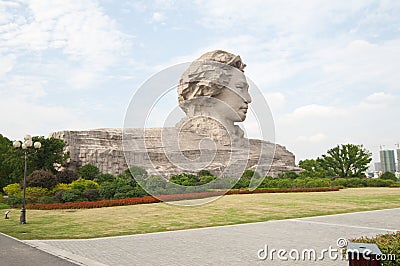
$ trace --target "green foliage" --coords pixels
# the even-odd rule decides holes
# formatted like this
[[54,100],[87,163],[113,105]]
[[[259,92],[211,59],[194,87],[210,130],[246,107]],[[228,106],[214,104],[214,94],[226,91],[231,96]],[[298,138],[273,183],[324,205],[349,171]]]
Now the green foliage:
[[37,203],[40,197],[49,196],[51,195],[51,193],[48,189],[41,187],[27,187],[26,192],[26,196],[27,202],[32,203]]
[[299,162],[299,167],[303,168],[304,170],[298,175],[301,177],[321,178],[334,176],[335,174],[332,170],[328,169],[324,169],[321,163],[320,159],[315,160],[313,159],[307,159]]
[[215,180],[216,179],[218,178],[216,176],[204,175],[205,176],[200,176],[200,183],[203,184],[207,184]]
[[206,176],[213,176],[211,172],[208,170],[202,169],[204,170],[200,170],[197,174],[197,176],[201,178],[201,177]]
[[147,193],[141,188],[137,186],[135,187],[130,184],[132,184],[131,179],[121,178],[122,177],[118,177],[113,181],[111,182],[107,181],[101,184],[99,190],[99,194],[100,198],[106,199],[121,198],[133,197],[146,195]]
[[[191,174],[184,173],[180,174],[171,176],[169,181],[183,186],[195,186],[200,185],[200,179],[198,176]],[[147,182],[148,182],[149,178],[148,177],[146,184],[147,188],[149,186]],[[163,186],[165,187],[165,183]],[[162,183],[163,182],[159,183],[162,184]]]
[[18,168],[18,161],[18,157],[14,150],[12,146],[12,142],[8,138],[4,137],[0,133],[0,192],[3,187],[13,183],[19,182],[21,177],[23,173],[23,169],[20,164]]
[[[63,165],[70,154],[64,154],[63,149],[66,146],[63,140],[53,138],[33,137],[33,141],[39,141],[42,143],[42,147],[38,150],[31,148],[28,155],[27,170],[27,175],[31,174],[35,170],[42,169],[51,171],[52,173],[56,173],[56,169],[54,168],[54,164]],[[24,152],[20,149],[13,148],[11,141],[1,135],[0,136],[0,189],[9,184],[18,182],[23,179],[24,169]]]
[[98,167],[94,166],[95,165],[89,163],[83,166],[78,170],[78,174],[84,179],[89,180],[94,180],[98,174],[100,174]]
[[365,176],[365,171],[367,170],[368,166],[372,159],[372,154],[368,151],[361,145],[347,144],[343,144],[335,147],[327,151],[327,155],[322,155],[322,158],[316,160],[320,162],[323,169],[328,172],[332,172],[336,175],[343,178],[352,177],[361,177]]
[[300,176],[296,173],[292,171],[287,171],[289,172],[280,173],[278,174],[278,178],[284,178],[295,179],[299,177]]
[[142,182],[143,182],[145,177],[147,177],[147,172],[143,169],[139,167],[134,166],[133,168],[132,166],[132,171],[135,175],[134,177],[129,169],[127,169],[122,173],[118,175],[117,174],[117,179],[122,179],[126,180],[127,184],[132,185],[130,186],[135,187],[137,184],[137,180],[139,180]]
[[261,178],[260,174],[257,172],[253,170],[252,170],[249,169],[244,171],[241,177],[241,179],[251,180],[253,178]]
[[390,180],[397,181],[397,178],[395,174],[390,172],[386,172],[382,174],[379,178],[385,180]]
[[53,196],[44,196],[42,197],[41,197],[38,199],[38,203],[43,204],[49,204],[56,203],[57,201],[57,199]]
[[65,170],[63,171],[57,172],[56,175],[57,182],[60,183],[68,184],[78,179],[79,178],[78,174],[74,171],[70,170]]
[[28,175],[26,179],[26,183],[28,187],[34,187],[51,188],[55,186],[56,186],[57,182],[56,176],[51,172],[48,170],[35,170],[37,171],[33,171],[30,175]]
[[4,192],[9,196],[23,197],[22,196],[22,190],[19,183],[12,183],[14,184],[10,184],[3,188]]
[[62,198],[63,194],[67,191],[65,190],[60,190],[56,192],[55,191],[54,195],[58,202],[64,202],[64,200]]
[[83,192],[82,196],[85,198],[86,198],[90,201],[94,201],[99,199],[99,191],[96,189],[88,189],[84,192]]
[[95,181],[100,184],[106,182],[111,182],[115,180],[117,178],[113,175],[111,174],[107,174],[108,173],[104,174],[98,174],[94,180]]
[[13,196],[9,196],[6,201],[6,203],[12,207],[16,208],[21,206],[22,205],[22,201],[23,201],[22,197]]
[[57,184],[53,189],[52,187],[51,193],[54,194],[59,191],[65,190],[63,191],[70,190],[72,187],[72,185],[70,184],[59,183],[61,184]]
[[138,178],[136,177],[146,178],[148,175],[147,171],[144,169],[140,167],[136,166],[132,166],[129,170],[128,168],[125,172],[125,175],[130,175],[130,177],[131,177]]
[[114,196],[116,192],[116,187],[114,184],[114,182],[108,182],[108,181],[102,183],[99,189],[99,194],[101,198],[106,199],[112,199]]
[[[151,175],[146,178],[146,189],[152,194],[164,194],[162,193],[166,190],[165,189],[167,182],[164,178],[159,176]],[[197,178],[197,177],[193,175],[190,176],[193,176]]]
[[64,153],[65,142],[63,140],[51,137],[52,138],[37,137],[33,137],[32,140],[41,142],[42,145],[41,148],[30,154],[30,160],[28,165],[31,172],[36,169],[43,169],[48,170],[54,173],[57,173],[57,170],[55,169],[55,165],[63,166],[69,157],[69,153]]
[[388,179],[388,180],[376,178],[366,179],[366,186],[371,187],[387,187],[392,186],[396,183],[392,180]]
[[74,189],[81,190],[79,191],[83,192],[88,189],[99,189],[99,185],[98,183],[91,180],[82,179],[78,179],[78,180],[72,182],[71,184],[71,188]]
[[74,202],[81,201],[83,200],[82,195],[82,191],[78,189],[70,189],[72,190],[65,191],[62,195],[62,200],[65,202]]

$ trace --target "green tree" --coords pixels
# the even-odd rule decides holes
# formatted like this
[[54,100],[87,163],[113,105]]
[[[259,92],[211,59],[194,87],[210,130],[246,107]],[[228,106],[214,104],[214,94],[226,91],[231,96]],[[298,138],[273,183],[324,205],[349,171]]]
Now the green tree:
[[303,168],[304,170],[299,175],[300,177],[304,177],[304,178],[308,177],[317,178],[331,177],[335,175],[335,173],[330,169],[324,169],[320,160],[320,159],[314,160],[316,159],[307,159],[299,162],[299,167]]
[[16,170],[22,170],[20,169],[16,169],[12,166],[14,166],[12,162],[16,162],[17,157],[13,150],[12,149],[12,144],[10,140],[8,138],[4,137],[0,134],[0,192],[4,186],[5,187],[10,184],[19,182],[21,178],[15,178],[19,176],[13,172],[19,172]]
[[64,166],[66,161],[69,157],[69,153],[64,153],[65,143],[63,140],[51,137],[52,138],[46,138],[42,137],[33,137],[32,140],[41,142],[42,145],[41,148],[33,152],[29,156],[29,161],[28,165],[31,172],[35,170],[40,169],[48,170],[54,173],[57,173],[57,166]]
[[324,170],[328,172],[332,172],[336,175],[340,177],[363,177],[365,172],[368,168],[368,164],[372,161],[372,154],[363,147],[363,145],[346,144],[342,144],[335,147],[327,151],[327,154],[321,156],[323,157],[317,159],[321,164]]
[[85,165],[80,168],[79,167],[78,174],[84,179],[89,180],[93,180],[97,177],[96,176],[100,174],[98,167],[94,166],[95,165],[89,163]]
[[[33,137],[33,141],[39,141],[42,143],[42,147],[37,150],[31,149],[28,156],[27,173],[28,175],[35,170],[46,169],[56,174],[55,164],[63,166],[68,158],[70,153],[64,153],[65,142],[62,140],[54,138]],[[12,143],[9,139],[0,135],[0,189],[8,184],[20,182],[22,180],[24,172],[24,153],[21,148],[17,149],[13,148]]]

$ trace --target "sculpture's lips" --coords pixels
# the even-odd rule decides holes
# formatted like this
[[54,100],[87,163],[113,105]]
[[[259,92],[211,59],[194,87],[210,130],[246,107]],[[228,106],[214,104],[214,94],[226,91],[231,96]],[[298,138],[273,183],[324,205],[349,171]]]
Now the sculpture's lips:
[[247,112],[248,108],[247,106],[245,107],[240,107],[239,110],[241,110],[245,112]]

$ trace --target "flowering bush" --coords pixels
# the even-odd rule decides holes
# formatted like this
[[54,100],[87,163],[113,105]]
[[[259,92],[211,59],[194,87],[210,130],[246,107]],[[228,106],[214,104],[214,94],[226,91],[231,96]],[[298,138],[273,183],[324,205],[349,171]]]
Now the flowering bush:
[[62,191],[62,190],[66,191],[71,189],[72,187],[72,185],[71,184],[59,183],[61,184],[57,184],[51,191],[53,195],[54,194],[58,192],[58,191]]
[[83,192],[88,189],[99,189],[99,185],[98,183],[91,180],[79,179],[77,180],[72,182],[71,184],[71,188],[73,189],[77,189]]
[[13,196],[20,197],[22,196],[22,190],[19,183],[12,183],[14,184],[10,184],[3,188],[4,192],[9,196]]

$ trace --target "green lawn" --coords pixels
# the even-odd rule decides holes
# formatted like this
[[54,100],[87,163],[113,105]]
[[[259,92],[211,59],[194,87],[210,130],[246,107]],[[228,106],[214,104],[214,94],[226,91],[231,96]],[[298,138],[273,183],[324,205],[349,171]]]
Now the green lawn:
[[335,192],[287,193],[236,195],[225,196],[211,203],[199,206],[185,207],[161,203],[93,209],[67,210],[27,210],[27,224],[23,225],[19,224],[20,209],[13,209],[9,215],[10,219],[0,219],[0,231],[20,239],[61,239],[88,238],[146,233],[204,227],[254,222],[332,214],[400,207],[400,188],[358,188],[356,189],[345,189]]

